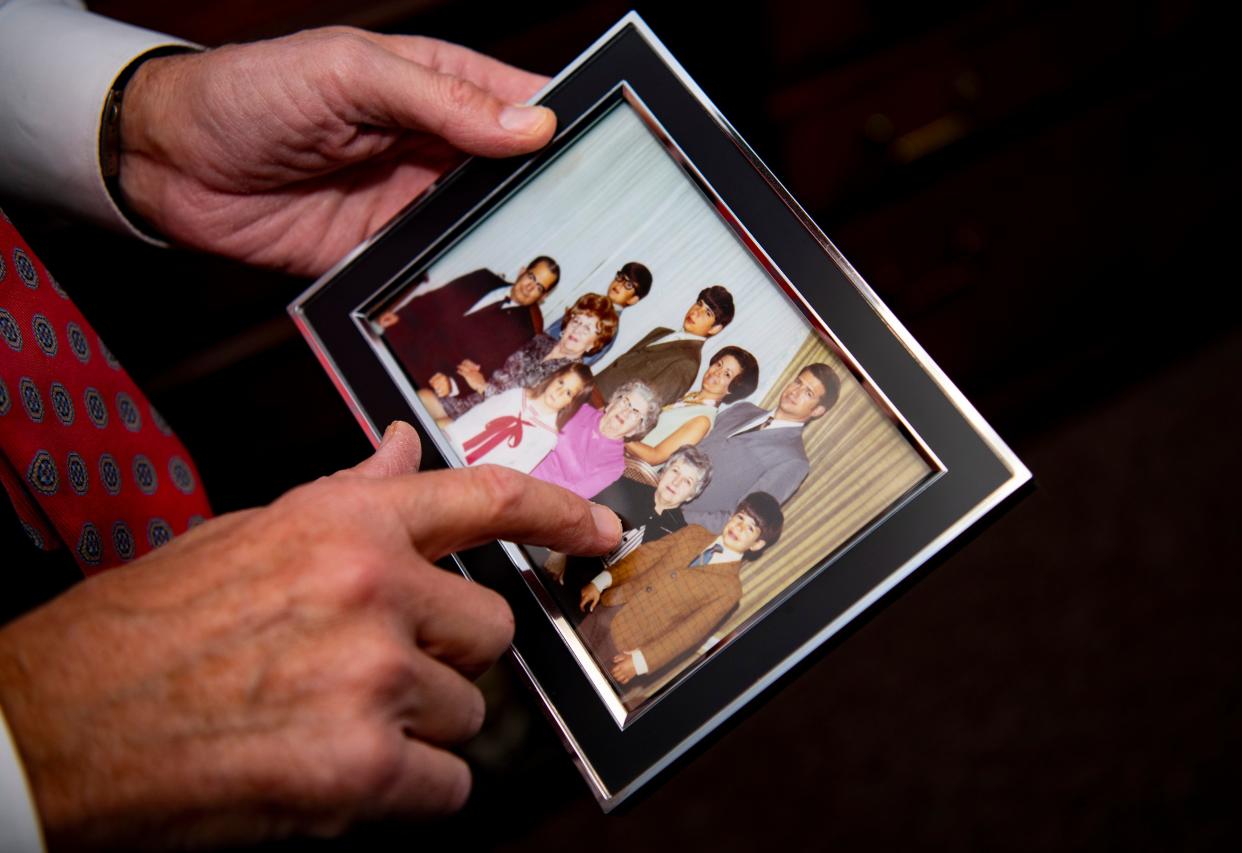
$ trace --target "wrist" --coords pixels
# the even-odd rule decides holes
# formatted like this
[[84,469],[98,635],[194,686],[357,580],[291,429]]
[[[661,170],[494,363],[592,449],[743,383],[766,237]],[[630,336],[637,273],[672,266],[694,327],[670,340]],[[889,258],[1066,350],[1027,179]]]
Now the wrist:
[[169,147],[165,135],[175,121],[171,114],[179,77],[184,63],[192,60],[190,48],[172,47],[156,49],[135,60],[118,78],[113,88],[116,116],[105,115],[105,125],[112,118],[113,127],[110,135],[106,126],[101,134],[101,164],[108,189],[120,209],[140,229],[150,232],[154,230],[150,224],[158,220],[165,165],[170,162]]
[[36,613],[23,617],[0,631],[0,704],[23,769],[31,803],[44,838],[53,847],[81,843],[83,833],[106,807],[111,796],[126,787],[126,781],[114,772],[105,774],[106,784],[98,784],[100,777],[90,779],[97,757],[89,746],[90,736],[108,738],[86,724],[91,715],[73,692],[64,690],[65,679],[82,677],[75,669],[81,662],[64,659],[40,641],[48,628],[68,634],[57,620],[40,619]]

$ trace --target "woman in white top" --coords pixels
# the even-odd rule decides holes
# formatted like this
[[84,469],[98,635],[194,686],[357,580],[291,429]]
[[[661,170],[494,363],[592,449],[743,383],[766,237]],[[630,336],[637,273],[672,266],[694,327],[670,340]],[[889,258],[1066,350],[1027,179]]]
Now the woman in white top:
[[460,459],[468,465],[495,464],[528,473],[556,446],[560,429],[578,410],[593,390],[593,378],[590,369],[580,363],[571,363],[529,388],[513,388],[483,400],[443,429]]
[[759,367],[754,355],[739,347],[727,345],[714,355],[704,375],[700,388],[686,394],[679,400],[664,407],[656,426],[640,441],[627,442],[625,449],[627,456],[655,467],[663,464],[675,451],[684,446],[697,444],[712,428],[720,405],[731,403],[749,396],[758,387]]

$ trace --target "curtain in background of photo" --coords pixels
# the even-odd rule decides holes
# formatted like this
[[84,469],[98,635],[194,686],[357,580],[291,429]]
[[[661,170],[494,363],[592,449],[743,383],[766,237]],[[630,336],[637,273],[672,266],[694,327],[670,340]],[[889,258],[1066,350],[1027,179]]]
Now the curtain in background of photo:
[[[743,566],[741,577],[743,595],[738,608],[713,635],[716,640],[727,636],[788,588],[829,553],[834,551],[929,475],[933,469],[887,417],[850,372],[814,333],[807,337],[760,403],[774,409],[781,389],[796,376],[802,365],[818,361],[829,364],[843,380],[839,401],[823,418],[804,427],[804,441],[811,467],[808,477],[782,508],[785,519],[781,540],[760,558]],[[632,710],[678,675],[674,670],[625,692],[621,699]]]

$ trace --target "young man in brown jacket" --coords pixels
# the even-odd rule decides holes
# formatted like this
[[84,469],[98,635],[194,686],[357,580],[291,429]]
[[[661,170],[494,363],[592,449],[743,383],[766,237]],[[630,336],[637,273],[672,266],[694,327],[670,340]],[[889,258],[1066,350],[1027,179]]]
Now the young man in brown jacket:
[[657,327],[596,375],[597,403],[609,399],[618,387],[630,381],[641,381],[655,390],[662,406],[676,401],[690,389],[699,371],[702,348],[707,339],[721,332],[734,318],[735,308],[732,296],[724,286],[714,285],[702,290],[684,316],[682,329],[676,332],[666,327]]
[[698,525],[690,525],[652,543],[645,544],[582,588],[579,608],[590,613],[578,629],[596,658],[619,684],[626,684],[636,676],[657,671],[698,646],[737,605],[743,593],[739,576],[743,560],[754,560],[779,539],[784,522],[778,501],[766,493],[754,492],[740,502],[719,536]]

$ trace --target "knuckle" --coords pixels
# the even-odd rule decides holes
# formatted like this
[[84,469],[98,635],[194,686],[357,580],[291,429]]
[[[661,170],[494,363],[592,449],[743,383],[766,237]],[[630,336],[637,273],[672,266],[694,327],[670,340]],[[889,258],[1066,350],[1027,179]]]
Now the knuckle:
[[402,776],[403,763],[399,749],[395,748],[389,733],[376,727],[352,738],[348,746],[343,766],[337,777],[340,793],[346,799],[370,799],[396,788]]
[[401,38],[414,54],[419,56],[425,65],[433,65],[432,60],[443,42],[434,38],[418,34],[403,34]]
[[347,27],[332,27],[318,32],[322,44],[315,46],[318,59],[313,67],[320,73],[319,83],[326,87],[333,87],[342,92],[346,91],[371,70],[376,57],[376,47],[358,30]]
[[360,37],[362,33],[361,29],[347,25],[337,24],[335,25],[328,25],[311,31],[320,36],[330,38],[336,38],[344,36]]
[[330,48],[347,56],[351,56],[363,51],[369,52],[372,47],[371,42],[363,35],[362,31],[352,27],[344,26],[334,26],[326,28],[322,31]]
[[325,584],[328,597],[337,605],[343,609],[363,608],[383,599],[391,578],[390,563],[378,554],[370,551],[364,547],[355,553],[350,553],[339,560],[328,562],[324,571],[326,575]]
[[434,684],[425,684],[421,690],[416,691],[407,711],[411,723],[410,730],[415,736],[442,744],[463,742],[475,736],[482,728],[486,715],[486,702],[480,689],[461,675],[454,676]]
[[478,508],[483,516],[493,521],[510,517],[521,507],[525,493],[525,478],[511,469],[494,465],[484,465],[469,470],[477,485],[480,493],[478,497]]
[[482,91],[465,79],[450,75],[440,75],[440,94],[443,103],[450,113],[459,113],[468,112],[479,107],[484,99]]
[[362,683],[367,693],[385,698],[400,695],[419,679],[411,653],[394,642],[376,641],[365,650],[359,650],[355,662],[355,673]]
[[318,829],[318,834],[335,834],[348,825],[353,815],[401,771],[389,735],[376,726],[359,721],[338,731],[329,749],[301,775],[301,795],[324,812],[322,825]]

